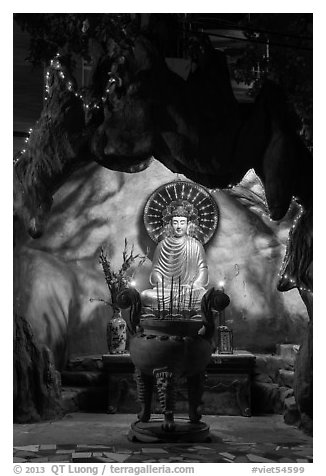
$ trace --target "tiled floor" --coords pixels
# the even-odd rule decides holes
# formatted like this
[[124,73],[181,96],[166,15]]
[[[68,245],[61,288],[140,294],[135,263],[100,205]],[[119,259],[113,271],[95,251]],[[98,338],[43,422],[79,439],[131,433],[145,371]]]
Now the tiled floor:
[[29,462],[33,463],[52,462],[106,462],[135,463],[139,462],[180,463],[202,462],[215,463],[235,463],[239,462],[258,463],[276,462],[281,463],[312,463],[312,439],[296,428],[285,425],[281,415],[248,418],[242,417],[229,417],[207,416],[203,418],[210,426],[211,441],[209,443],[193,444],[132,443],[128,441],[127,436],[131,422],[135,420],[134,415],[71,414],[58,421],[24,425],[14,425],[14,462]]
[[208,444],[198,445],[180,445],[155,447],[151,446],[134,450],[123,448],[118,449],[110,446],[98,445],[43,445],[14,447],[14,462],[29,462],[33,463],[50,462],[110,462],[129,463],[146,462],[189,463],[193,462],[212,463],[235,463],[239,462],[258,463],[268,463],[272,462],[287,463],[312,463],[312,449],[304,445],[292,446],[282,446],[270,443],[263,445],[257,443],[245,444],[229,443],[217,445]]

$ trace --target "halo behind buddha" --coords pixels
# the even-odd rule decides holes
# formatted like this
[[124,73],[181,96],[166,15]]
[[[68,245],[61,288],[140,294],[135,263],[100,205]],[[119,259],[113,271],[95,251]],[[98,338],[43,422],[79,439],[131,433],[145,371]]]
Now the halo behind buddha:
[[144,225],[149,235],[153,241],[158,242],[164,237],[170,221],[173,216],[185,216],[192,225],[192,235],[205,245],[212,238],[217,226],[219,215],[218,207],[215,201],[206,189],[199,185],[186,181],[174,181],[160,187],[152,193],[146,203],[144,211]]

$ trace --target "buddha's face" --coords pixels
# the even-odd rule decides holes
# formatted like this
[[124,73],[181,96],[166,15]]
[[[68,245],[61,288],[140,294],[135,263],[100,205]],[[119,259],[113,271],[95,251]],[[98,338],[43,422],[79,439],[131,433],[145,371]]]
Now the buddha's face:
[[174,236],[179,237],[186,235],[187,231],[187,227],[188,221],[186,217],[173,217],[172,220],[172,226],[174,234]]

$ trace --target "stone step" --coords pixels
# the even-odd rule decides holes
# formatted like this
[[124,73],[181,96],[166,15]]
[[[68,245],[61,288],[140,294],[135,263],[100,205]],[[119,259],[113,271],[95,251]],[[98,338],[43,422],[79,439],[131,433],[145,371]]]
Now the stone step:
[[284,359],[295,362],[296,357],[297,353],[299,349],[299,345],[295,344],[277,344],[276,347],[276,354]]
[[64,413],[76,412],[80,411],[85,412],[101,412],[105,413],[107,408],[107,386],[90,386],[86,387],[64,386],[62,388],[62,400],[61,405]]
[[278,383],[282,386],[293,388],[294,384],[294,371],[290,370],[280,369],[279,372],[278,379]]
[[278,355],[266,354],[256,354],[255,366],[253,372],[254,380],[267,383],[278,382],[279,375],[279,371],[281,370],[294,371],[294,362],[292,359],[290,360]]
[[64,413],[68,413],[77,412],[79,411],[79,405],[78,401],[79,395],[85,390],[81,388],[66,387],[62,387],[61,400],[61,406]]
[[300,421],[300,416],[294,396],[293,396],[286,398],[284,402],[284,422],[290,425],[295,425],[299,423]]
[[107,376],[104,371],[98,370],[94,371],[86,370],[80,370],[76,371],[70,370],[66,370],[61,372],[61,377],[62,385],[67,386],[79,386],[84,387],[88,386],[105,385],[107,380]]
[[103,369],[102,354],[90,354],[92,355],[71,356],[66,366],[65,370],[72,371],[94,371]]
[[282,414],[284,411],[284,406],[286,399],[293,396],[293,389],[286,387],[280,386],[276,383],[253,382],[252,389],[252,405],[253,413],[256,414],[271,413]]

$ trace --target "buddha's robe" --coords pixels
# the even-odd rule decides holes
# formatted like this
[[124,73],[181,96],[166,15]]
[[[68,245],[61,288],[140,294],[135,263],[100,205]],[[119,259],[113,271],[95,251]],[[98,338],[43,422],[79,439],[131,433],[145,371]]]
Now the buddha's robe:
[[189,305],[190,293],[192,293],[192,297],[191,301],[193,306],[198,305],[208,283],[208,271],[205,253],[203,246],[199,241],[192,237],[186,235],[182,237],[167,237],[158,244],[154,254],[152,271],[150,277],[150,282],[154,289],[149,289],[142,292],[142,301],[144,305],[150,305],[156,307],[158,296],[166,302],[170,299],[170,294],[172,279],[173,278],[173,290],[174,295],[179,292],[180,287],[183,294],[187,294],[185,301],[186,305]]

